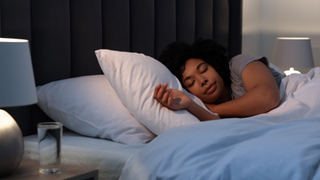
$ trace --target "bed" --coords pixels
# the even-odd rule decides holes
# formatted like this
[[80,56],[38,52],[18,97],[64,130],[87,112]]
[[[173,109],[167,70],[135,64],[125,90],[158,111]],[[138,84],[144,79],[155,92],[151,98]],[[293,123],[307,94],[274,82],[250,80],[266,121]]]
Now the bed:
[[[320,157],[319,132],[319,69],[315,68],[307,74],[287,77],[282,82],[282,104],[271,112],[254,117],[239,119],[235,118],[203,123],[199,123],[185,111],[173,113],[150,100],[150,94],[140,90],[152,89],[152,84],[170,80],[170,86],[182,90],[176,79],[162,66],[156,60],[168,43],[176,41],[194,42],[197,38],[212,39],[228,48],[228,56],[232,57],[241,53],[241,32],[242,0],[95,0],[34,0],[30,1],[14,0],[1,0],[0,5],[0,37],[22,38],[29,40],[39,103],[36,105],[6,109],[16,120],[24,136],[25,144],[24,158],[38,159],[36,127],[38,122],[53,121],[62,121],[64,125],[62,145],[62,163],[95,168],[99,169],[99,179],[260,179],[319,179],[318,166]],[[199,101],[190,95],[200,106]],[[142,97],[147,100],[142,102]]]

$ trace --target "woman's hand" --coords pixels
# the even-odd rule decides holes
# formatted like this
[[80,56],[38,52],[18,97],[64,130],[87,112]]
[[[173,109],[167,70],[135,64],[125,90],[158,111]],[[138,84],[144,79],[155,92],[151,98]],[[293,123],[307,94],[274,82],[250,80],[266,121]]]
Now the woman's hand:
[[192,100],[185,94],[182,92],[178,90],[174,89],[167,89],[168,84],[166,83],[165,83],[161,86],[160,82],[155,88],[154,93],[154,98],[163,105],[173,110],[177,110],[186,109],[190,104]]
[[185,109],[187,110],[197,118],[201,121],[212,120],[221,119],[216,115],[209,112],[197,104],[187,96],[187,95],[180,91],[175,89],[167,89],[168,84],[164,83],[163,85],[159,84],[156,87],[154,91],[154,98],[163,105],[173,110],[178,110]]

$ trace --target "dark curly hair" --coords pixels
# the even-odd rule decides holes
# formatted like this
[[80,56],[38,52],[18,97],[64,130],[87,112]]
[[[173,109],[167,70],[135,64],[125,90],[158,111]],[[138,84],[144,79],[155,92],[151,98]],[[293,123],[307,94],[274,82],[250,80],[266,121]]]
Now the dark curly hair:
[[200,59],[209,64],[215,69],[222,78],[226,86],[230,87],[231,82],[230,77],[230,71],[229,66],[228,59],[226,55],[227,49],[210,39],[203,40],[205,39],[200,38],[191,45],[184,42],[174,42],[168,45],[159,57],[159,61],[165,65],[171,72],[173,74],[178,78],[181,83],[182,81],[182,75],[187,60],[191,58],[195,58]]

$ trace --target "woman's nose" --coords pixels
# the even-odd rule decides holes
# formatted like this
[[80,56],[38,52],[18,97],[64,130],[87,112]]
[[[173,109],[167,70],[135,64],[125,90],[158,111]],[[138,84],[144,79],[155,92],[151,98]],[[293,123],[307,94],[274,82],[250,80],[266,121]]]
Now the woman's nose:
[[206,77],[200,74],[196,75],[197,82],[199,82],[201,86],[203,86],[207,84],[208,80]]
[[207,84],[208,80],[206,78],[202,77],[200,83],[201,81],[201,86],[203,86]]

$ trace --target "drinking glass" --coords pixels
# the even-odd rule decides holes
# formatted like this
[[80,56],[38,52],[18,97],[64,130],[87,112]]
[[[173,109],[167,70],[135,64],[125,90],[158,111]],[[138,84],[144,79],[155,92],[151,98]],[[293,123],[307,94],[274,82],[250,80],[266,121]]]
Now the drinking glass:
[[58,173],[60,170],[61,148],[62,128],[62,124],[58,122],[41,122],[43,123],[38,123],[38,139],[39,161],[39,172],[43,174],[47,174]]

